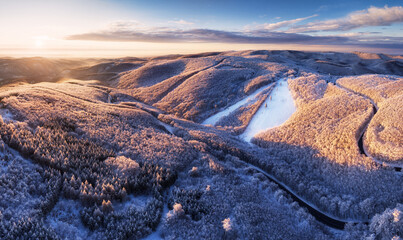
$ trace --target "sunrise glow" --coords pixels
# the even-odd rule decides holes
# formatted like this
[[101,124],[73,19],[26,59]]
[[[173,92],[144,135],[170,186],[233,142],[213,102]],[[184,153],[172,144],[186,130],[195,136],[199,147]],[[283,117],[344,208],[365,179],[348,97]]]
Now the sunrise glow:
[[[0,42],[0,56],[117,56],[136,55],[149,56],[163,54],[256,49],[283,49],[300,50],[343,51],[347,52],[356,50],[369,52],[402,53],[403,25],[403,8],[400,1],[392,1],[378,2],[375,6],[365,3],[346,1],[335,3],[321,2],[321,5],[290,0],[279,3],[272,1],[232,2],[222,1],[218,3],[211,1],[197,3],[173,1],[168,4],[164,1],[156,1],[146,4],[139,1],[111,1],[107,0],[71,1],[64,0],[60,1],[41,0],[37,1],[20,0],[16,1],[1,1],[0,16],[0,27],[3,33]],[[285,9],[294,6],[291,11]]]
[[112,0],[0,0],[0,240],[30,239],[97,240],[211,240],[329,240],[403,240],[403,0],[397,0]]

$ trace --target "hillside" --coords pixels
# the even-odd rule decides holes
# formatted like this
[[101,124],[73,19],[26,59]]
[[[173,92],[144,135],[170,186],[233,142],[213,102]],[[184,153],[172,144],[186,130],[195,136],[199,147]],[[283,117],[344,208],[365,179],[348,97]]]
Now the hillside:
[[[269,233],[271,239],[397,239],[403,232],[402,120],[403,57],[382,54],[321,52],[261,51],[221,52],[141,58],[101,59],[0,59],[0,239],[266,239]],[[268,118],[275,117],[284,111],[288,119],[272,120],[275,125],[265,124]],[[250,141],[241,135],[251,127],[258,132]]]

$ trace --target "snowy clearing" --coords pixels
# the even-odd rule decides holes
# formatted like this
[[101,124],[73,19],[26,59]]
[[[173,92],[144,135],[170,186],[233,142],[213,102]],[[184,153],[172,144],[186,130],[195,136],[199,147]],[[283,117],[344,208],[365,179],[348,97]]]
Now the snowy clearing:
[[131,194],[129,194],[126,199],[123,203],[117,201],[113,203],[113,205],[114,211],[119,212],[124,212],[128,211],[130,207],[134,207],[139,211],[140,211],[144,210],[147,204],[152,198],[151,196],[145,195],[134,196]]
[[162,213],[161,220],[158,226],[155,231],[143,239],[146,240],[162,240],[163,238],[161,236],[161,230],[163,221],[165,221],[165,219],[169,211],[169,210],[166,204],[164,204],[163,212]]
[[243,139],[248,142],[258,133],[262,131],[266,130],[270,128],[276,127],[282,124],[294,113],[296,109],[294,101],[292,96],[289,90],[287,80],[283,79],[277,83],[270,96],[260,108],[257,112],[253,117],[249,124],[244,133],[239,136]]
[[219,112],[208,118],[203,122],[201,123],[204,125],[212,125],[214,126],[222,117],[227,116],[232,112],[242,106],[251,101],[255,99],[259,93],[263,92],[263,91],[271,86],[271,84],[262,87],[258,89],[253,93],[249,96],[231,106],[220,112]]
[[45,224],[46,225],[52,228],[57,232],[59,237],[63,239],[73,238],[76,239],[87,239],[91,234],[88,228],[84,226],[80,219],[80,214],[79,212],[82,208],[78,202],[70,199],[61,198],[56,204],[52,210],[47,217]]
[[6,122],[13,121],[14,121],[14,117],[11,112],[7,109],[0,109],[0,115],[4,121],[5,120]]
[[174,128],[171,126],[165,123],[160,121],[161,125],[168,131],[172,134],[173,134]]

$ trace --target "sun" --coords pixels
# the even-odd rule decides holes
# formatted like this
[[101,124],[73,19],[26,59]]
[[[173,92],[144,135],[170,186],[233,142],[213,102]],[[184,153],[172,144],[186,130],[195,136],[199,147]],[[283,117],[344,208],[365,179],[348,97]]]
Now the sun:
[[33,43],[35,48],[44,48],[46,44],[46,43],[50,38],[47,36],[37,36],[33,37],[34,42]]
[[35,42],[35,47],[38,48],[42,48],[44,45],[44,43],[42,39],[36,39]]

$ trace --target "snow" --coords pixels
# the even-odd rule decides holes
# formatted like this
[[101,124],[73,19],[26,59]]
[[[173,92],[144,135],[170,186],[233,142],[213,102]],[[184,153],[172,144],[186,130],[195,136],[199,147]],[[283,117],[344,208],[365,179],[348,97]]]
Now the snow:
[[163,127],[164,125],[164,128],[172,134],[173,134],[174,128],[172,126],[160,121],[160,123]]
[[7,109],[0,109],[0,115],[3,119],[4,120],[7,122],[15,120],[14,119],[14,118],[11,112]]
[[294,113],[296,109],[293,98],[289,90],[287,80],[282,78],[277,84],[273,90],[270,96],[254,115],[243,134],[239,135],[242,139],[248,142],[258,133],[265,130],[278,126],[282,124]]
[[3,155],[4,154],[0,153],[0,175],[7,172],[8,168],[8,162],[3,160],[2,161]]
[[80,211],[81,207],[79,202],[70,199],[60,198],[54,207],[48,215],[45,224],[53,228],[60,238],[65,239],[87,239],[91,235],[90,230],[83,225],[80,218]]
[[166,217],[169,212],[169,210],[166,204],[164,204],[164,206],[161,218],[160,223],[154,232],[143,239],[146,240],[162,240],[163,238],[161,236],[161,231],[162,223]]
[[[344,222],[350,222],[355,223],[360,222],[363,220],[361,219],[347,218],[343,219],[335,216],[329,213],[326,213],[319,209],[316,205],[302,197],[285,184],[281,181],[279,180],[271,174],[268,173],[260,168],[253,165],[249,163],[246,163],[249,167],[254,169],[266,176],[269,177],[270,180],[274,182],[278,185],[285,189],[290,193],[303,202],[307,205],[319,212],[323,215],[325,215],[336,220]],[[328,228],[339,233],[340,231],[334,228]]]
[[222,117],[227,116],[232,112],[242,106],[251,101],[255,99],[257,95],[272,85],[267,85],[258,89],[253,93],[247,97],[231,106],[224,110],[206,119],[202,124],[205,125],[212,125],[214,126]]
[[[296,108],[293,98],[288,87],[287,79],[280,79],[277,83],[275,87],[270,95],[255,114],[248,125],[244,133],[239,136],[243,139],[248,142],[259,132],[281,125],[295,112]],[[222,117],[227,116],[238,108],[255,99],[257,95],[269,87],[270,86],[264,86],[255,91],[254,93],[247,97],[224,110],[206,119],[202,124],[207,125],[215,125]]]
[[234,69],[234,67],[232,66],[226,65],[222,65],[216,68],[221,69]]
[[130,207],[134,207],[139,211],[140,211],[144,210],[147,204],[147,202],[151,200],[152,198],[151,196],[145,195],[141,195],[135,196],[131,194],[130,193],[127,197],[126,201],[122,203],[118,202],[114,202],[113,205],[115,211],[118,212],[123,212],[128,211]]

